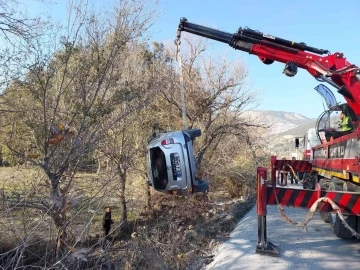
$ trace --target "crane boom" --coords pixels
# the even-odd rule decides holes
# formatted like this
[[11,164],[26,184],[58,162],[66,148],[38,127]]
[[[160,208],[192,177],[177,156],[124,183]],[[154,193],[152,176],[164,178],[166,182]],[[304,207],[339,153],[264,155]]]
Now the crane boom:
[[346,101],[353,110],[356,115],[360,117],[360,69],[355,65],[348,62],[342,53],[338,52],[331,54],[326,50],[308,46],[304,43],[299,43],[269,35],[247,28],[240,28],[237,32],[233,34],[188,22],[186,18],[181,18],[179,23],[177,36],[179,40],[182,31],[197,35],[224,43],[229,44],[232,48],[253,54],[258,56],[263,63],[268,65],[276,61],[286,64],[283,73],[290,77],[295,76],[298,68],[306,69],[314,78],[320,81],[326,82],[335,87],[340,94],[343,95]]
[[[248,43],[258,42],[267,45],[271,45],[277,47],[281,47],[285,49],[296,53],[298,49],[299,50],[312,52],[318,54],[326,54],[330,52],[328,50],[320,49],[308,46],[304,43],[298,43],[283,39],[273,36],[269,35],[247,28],[240,28],[236,34],[232,34],[196,24],[187,22],[187,18],[182,18],[179,27],[180,31],[185,31],[190,33],[226,43],[231,45],[231,42],[234,38],[239,40],[248,41]],[[247,45],[244,49],[244,51],[251,52],[246,49]]]

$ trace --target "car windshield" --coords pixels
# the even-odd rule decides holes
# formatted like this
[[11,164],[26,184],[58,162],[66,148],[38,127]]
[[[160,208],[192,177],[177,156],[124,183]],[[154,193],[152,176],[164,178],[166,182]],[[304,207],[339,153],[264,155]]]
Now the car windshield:
[[166,187],[168,183],[168,178],[166,160],[165,156],[163,152],[159,147],[155,147],[150,149],[151,163],[151,168],[154,186],[155,190],[156,189],[164,190]]

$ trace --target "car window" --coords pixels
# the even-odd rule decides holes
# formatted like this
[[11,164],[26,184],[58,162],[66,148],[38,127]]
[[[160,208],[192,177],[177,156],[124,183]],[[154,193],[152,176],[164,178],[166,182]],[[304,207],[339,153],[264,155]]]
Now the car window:
[[155,147],[150,149],[151,163],[151,169],[153,178],[154,186],[155,189],[159,189],[164,190],[169,182],[168,178],[166,160],[165,156],[163,152],[159,147]]

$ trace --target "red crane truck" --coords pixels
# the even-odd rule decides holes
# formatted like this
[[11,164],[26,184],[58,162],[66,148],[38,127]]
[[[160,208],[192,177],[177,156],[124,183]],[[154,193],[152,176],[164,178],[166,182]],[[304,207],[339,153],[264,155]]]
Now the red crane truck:
[[[312,148],[311,154],[306,161],[285,161],[297,171],[307,171],[309,176],[304,187],[304,191],[309,190],[309,194],[302,192],[293,192],[285,204],[291,201],[299,201],[299,197],[295,198],[297,193],[304,201],[307,196],[311,197],[316,187],[320,187],[319,192],[323,192],[324,196],[330,196],[333,201],[339,205],[348,223],[356,232],[360,234],[360,179],[359,175],[360,169],[360,128],[359,124],[360,110],[360,68],[348,62],[341,52],[331,53],[327,50],[309,46],[304,43],[300,43],[280,38],[247,28],[240,28],[233,34],[191,23],[185,18],[181,18],[178,28],[176,43],[180,40],[181,32],[186,32],[228,44],[234,49],[243,51],[257,56],[264,64],[269,65],[276,61],[285,64],[283,72],[286,76],[293,77],[297,74],[298,67],[304,69],[318,81],[330,84],[343,96],[346,102],[342,104],[337,104],[330,90],[322,84],[316,89],[325,99],[329,109],[321,114],[315,126],[315,133],[321,143]],[[330,222],[334,232],[339,238],[350,238],[354,236],[344,225],[336,212],[329,207],[323,206],[320,210],[321,217],[326,222]],[[351,129],[344,131],[339,131],[334,128],[333,116],[340,112],[345,113],[351,123]],[[272,175],[283,167],[285,162],[272,157]],[[267,203],[271,205],[271,195],[268,190],[269,195]],[[281,190],[277,194],[287,194]]]

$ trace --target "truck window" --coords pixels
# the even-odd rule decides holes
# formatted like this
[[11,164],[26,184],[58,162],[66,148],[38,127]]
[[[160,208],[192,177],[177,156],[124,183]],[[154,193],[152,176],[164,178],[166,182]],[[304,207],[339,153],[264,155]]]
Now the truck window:
[[159,190],[164,190],[166,187],[168,183],[168,178],[166,160],[165,156],[163,152],[159,147],[155,147],[150,149],[151,165],[151,169],[153,178],[154,188]]

